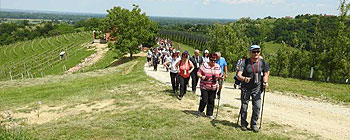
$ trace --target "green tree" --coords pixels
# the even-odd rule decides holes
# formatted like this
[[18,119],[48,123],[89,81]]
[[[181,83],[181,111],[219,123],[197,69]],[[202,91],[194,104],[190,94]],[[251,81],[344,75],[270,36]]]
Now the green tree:
[[103,27],[102,27],[105,32],[111,32],[111,37],[116,38],[114,48],[122,54],[126,54],[129,53],[132,60],[133,54],[139,52],[140,48],[139,50],[138,46],[146,43],[151,44],[156,42],[155,38],[157,34],[158,28],[157,24],[152,21],[147,17],[145,13],[141,13],[141,9],[137,5],[133,5],[133,10],[124,9],[120,7],[114,7],[113,9],[107,10],[108,14],[103,21]]

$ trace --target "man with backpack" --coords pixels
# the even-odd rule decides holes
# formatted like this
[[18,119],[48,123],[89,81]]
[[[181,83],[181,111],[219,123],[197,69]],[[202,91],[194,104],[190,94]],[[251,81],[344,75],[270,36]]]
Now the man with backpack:
[[260,53],[261,49],[259,45],[252,45],[250,48],[250,53],[251,57],[242,62],[237,72],[238,80],[242,81],[241,84],[241,108],[240,112],[241,120],[241,129],[246,132],[248,124],[247,120],[246,122],[248,105],[250,97],[252,97],[253,112],[252,115],[250,125],[251,129],[255,132],[259,132],[259,128],[257,126],[257,122],[259,117],[261,105],[261,96],[262,90],[267,88],[268,86],[269,67],[267,65],[260,57]]

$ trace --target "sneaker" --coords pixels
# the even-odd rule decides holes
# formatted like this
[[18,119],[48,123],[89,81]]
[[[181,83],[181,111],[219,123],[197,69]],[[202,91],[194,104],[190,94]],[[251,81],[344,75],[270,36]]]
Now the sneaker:
[[197,113],[197,117],[203,117],[203,112],[198,111]]
[[178,100],[181,100],[183,98],[181,96],[177,96]]
[[259,128],[255,125],[253,126],[251,126],[251,129],[254,131],[252,132],[257,132],[255,133],[259,132]]
[[247,127],[245,126],[241,126],[241,130],[243,131],[247,131]]
[[216,119],[212,116],[207,116],[212,120]]

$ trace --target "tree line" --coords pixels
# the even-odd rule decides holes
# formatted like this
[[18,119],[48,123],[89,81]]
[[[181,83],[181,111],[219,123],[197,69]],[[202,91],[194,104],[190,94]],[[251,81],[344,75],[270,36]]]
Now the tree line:
[[100,24],[100,19],[94,18],[90,18],[92,19],[87,19],[76,22],[78,23],[73,24],[54,22],[42,22],[39,24],[30,24],[28,20],[23,20],[17,23],[16,22],[12,23],[1,23],[0,26],[0,45],[5,45],[17,42],[18,41],[32,40],[39,37],[47,37],[60,35],[64,34],[71,33],[86,31],[91,31],[95,29],[98,29]]

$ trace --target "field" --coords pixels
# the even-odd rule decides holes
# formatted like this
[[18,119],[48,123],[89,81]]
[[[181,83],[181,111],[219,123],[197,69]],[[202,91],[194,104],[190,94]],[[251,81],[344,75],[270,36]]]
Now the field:
[[[44,38],[40,38],[30,41],[17,42],[17,43],[4,46],[0,47],[0,80],[23,79],[27,78],[42,77],[48,74],[61,74],[65,71],[79,63],[83,58],[85,58],[95,51],[87,51],[87,44],[91,39],[91,34],[88,32],[83,32],[81,33],[68,34],[52,37]],[[63,51],[65,52],[65,56],[62,60],[59,54]]]
[[[142,57],[121,65],[94,72],[82,73],[63,78],[55,77],[50,77],[51,81],[45,78],[41,79],[33,79],[29,85],[22,81],[16,81],[14,85],[7,83],[8,86],[0,88],[2,104],[7,106],[0,111],[9,110],[14,118],[13,123],[23,124],[22,135],[40,139],[243,139],[248,137],[251,139],[288,139],[288,136],[277,136],[276,132],[270,133],[262,133],[242,132],[231,122],[223,120],[211,121],[206,118],[197,118],[194,114],[197,102],[195,96],[190,96],[181,103],[179,103],[174,94],[169,93],[170,88],[145,75],[143,68],[146,59]],[[273,124],[269,124],[265,129],[275,130],[281,126]],[[26,115],[29,119],[20,119]],[[16,87],[19,83],[22,87]],[[38,104],[39,100],[42,104]]]

